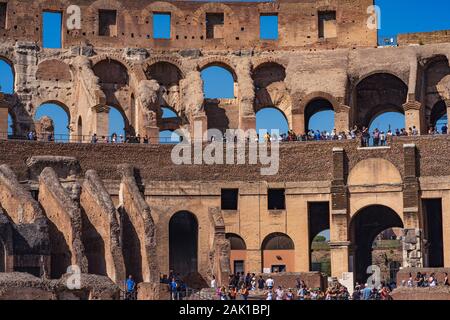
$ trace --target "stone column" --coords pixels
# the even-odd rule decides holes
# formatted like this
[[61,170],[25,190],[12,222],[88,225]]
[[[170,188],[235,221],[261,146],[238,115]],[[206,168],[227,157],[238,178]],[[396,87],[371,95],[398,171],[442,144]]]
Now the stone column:
[[4,94],[0,92],[0,139],[7,139],[8,137],[8,106],[4,98]]
[[347,132],[349,129],[349,119],[350,107],[346,105],[341,104],[335,111],[335,123],[334,127],[336,128],[337,132]]
[[291,123],[291,129],[298,135],[302,133],[305,133],[305,120],[304,113],[296,113],[296,111],[294,109],[293,111]]
[[96,133],[98,138],[100,140],[102,136],[108,136],[109,134],[109,115],[110,107],[105,105],[98,105],[92,108],[93,116],[94,116],[92,121],[93,121],[91,128],[92,128],[92,134]]
[[405,114],[405,122],[406,130],[408,130],[408,128],[412,128],[414,126],[416,127],[419,133],[421,133],[422,129],[426,131],[426,128],[422,128],[421,123],[422,125],[420,109],[421,109],[421,103],[417,101],[413,100],[406,102],[403,106]]
[[416,157],[416,148],[415,144],[403,144],[404,156],[404,164],[403,195],[403,219],[404,227],[402,240],[403,244],[403,267],[423,267],[423,232],[421,228],[421,223],[419,207],[420,196],[419,195],[419,184],[417,176]]
[[348,221],[349,217],[348,212],[348,194],[344,176],[344,166],[345,162],[344,157],[344,150],[341,148],[333,148],[333,179],[331,183],[331,210],[330,233],[330,245],[331,267],[331,272],[333,277],[341,278],[343,272],[349,272],[349,246],[350,244],[348,240]]

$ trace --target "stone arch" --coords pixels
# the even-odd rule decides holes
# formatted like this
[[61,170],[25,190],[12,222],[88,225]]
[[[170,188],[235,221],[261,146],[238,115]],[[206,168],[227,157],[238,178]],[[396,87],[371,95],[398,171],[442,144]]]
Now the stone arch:
[[274,82],[283,82],[286,77],[286,70],[284,66],[276,62],[272,61],[268,61],[259,64],[253,68],[252,77],[256,90],[260,89],[265,88],[269,85]]
[[225,57],[215,56],[211,57],[210,57],[200,60],[198,64],[198,71],[202,72],[201,71],[209,67],[214,66],[222,67],[223,68],[230,72],[233,77],[235,83],[238,81],[237,74],[235,70],[236,66],[230,60]]
[[265,57],[261,58],[256,58],[252,60],[253,70],[257,69],[262,66],[266,64],[272,64],[272,63],[280,66],[286,70],[287,68],[287,62],[274,57]]
[[438,100],[432,107],[428,114],[428,122],[430,126],[435,127],[439,119],[445,115],[447,115],[447,106],[444,100]]
[[230,246],[231,250],[246,250],[247,248],[245,241],[240,235],[233,233],[226,233],[226,240],[227,238],[230,242]]
[[107,83],[114,84],[118,86],[128,86],[130,83],[130,79],[129,70],[126,65],[119,61],[115,59],[101,59],[101,60],[93,64],[92,69],[94,73],[99,79],[100,85]]
[[352,97],[353,107],[352,115],[353,123],[357,125],[369,127],[372,120],[382,113],[389,112],[398,112],[404,114],[404,105],[407,101],[408,89],[408,85],[403,79],[391,72],[378,71],[374,71],[359,79],[354,88]]
[[395,185],[402,184],[402,178],[401,174],[395,165],[389,161],[385,159],[379,158],[368,158],[370,159],[363,160],[357,163],[351,170],[348,176],[347,180],[347,184],[349,187],[356,186],[362,186],[391,185]]
[[300,114],[304,114],[306,108],[312,101],[321,99],[329,101],[329,102],[332,106],[334,111],[338,111],[341,103],[340,103],[339,99],[335,97],[331,94],[323,91],[317,91],[309,93],[303,97],[300,103],[296,109]]
[[278,232],[274,232],[267,235],[263,240],[261,244],[262,264],[262,271],[269,269],[273,272],[277,269],[282,272],[294,272],[294,260],[295,248],[293,240],[285,233]]
[[145,80],[146,78],[144,71],[139,67],[132,62],[128,60],[124,59],[118,54],[101,54],[91,58],[92,68],[93,70],[95,66],[95,65],[100,62],[104,60],[109,61],[113,60],[123,65],[127,70],[130,80],[138,82],[142,80]]
[[179,69],[180,72],[183,79],[185,76],[186,72],[183,67],[183,64],[181,60],[175,57],[163,56],[157,55],[159,56],[153,56],[150,58],[146,59],[144,63],[143,64],[143,68],[142,68],[145,75],[148,68],[157,63],[164,62],[165,62],[174,66]]
[[189,211],[178,211],[171,216],[168,226],[169,232],[169,268],[175,272],[183,276],[193,273],[198,273],[198,235],[199,225],[197,217]]
[[180,68],[177,65],[167,61],[157,61],[150,64],[148,64],[145,70],[145,73],[148,79],[153,79],[157,81],[161,85],[168,87],[174,85],[178,85],[180,80],[184,77],[184,75]]
[[146,23],[144,22],[149,21],[149,25],[151,20],[146,20],[152,17],[152,12],[169,12],[173,18],[174,15],[178,20],[181,20],[184,16],[184,12],[175,5],[171,3],[163,1],[156,1],[146,6],[141,12],[142,12],[140,17],[141,23]]
[[368,266],[372,265],[372,244],[378,234],[387,229],[392,228],[403,228],[404,226],[402,219],[397,212],[388,206],[380,205],[370,205],[362,208],[353,216],[349,224],[349,239],[354,248],[353,256],[355,277],[356,282],[364,283],[369,275],[366,272]]
[[218,13],[223,11],[226,22],[227,20],[232,27],[238,25],[236,16],[233,10],[228,5],[221,3],[216,3],[212,2],[201,5],[193,14],[192,17],[192,21],[196,24],[202,24],[205,20],[201,18],[207,13]]
[[58,59],[48,59],[39,63],[36,73],[36,80],[59,81],[68,82],[72,81],[72,76],[71,71],[69,65],[62,61]]
[[233,233],[226,233],[226,238],[230,243],[230,262],[232,269],[232,273],[243,272],[247,269],[245,267],[247,260],[247,247],[244,239],[240,235]]
[[68,119],[68,121],[69,125],[71,121],[71,114],[70,109],[67,105],[67,104],[59,100],[45,99],[43,99],[38,102],[38,107],[33,109],[33,113],[32,114],[33,118],[35,118],[37,110],[39,109],[39,107],[45,104],[52,104],[56,105],[66,112]]

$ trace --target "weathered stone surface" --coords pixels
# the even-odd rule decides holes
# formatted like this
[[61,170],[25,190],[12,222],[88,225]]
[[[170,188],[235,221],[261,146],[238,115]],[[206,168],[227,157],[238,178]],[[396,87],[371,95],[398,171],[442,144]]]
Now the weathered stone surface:
[[76,176],[80,174],[80,166],[78,161],[75,157],[55,156],[34,156],[27,159],[26,163],[28,167],[29,173],[29,179],[37,181],[39,176],[45,167],[51,167],[56,173],[58,177],[63,179]]

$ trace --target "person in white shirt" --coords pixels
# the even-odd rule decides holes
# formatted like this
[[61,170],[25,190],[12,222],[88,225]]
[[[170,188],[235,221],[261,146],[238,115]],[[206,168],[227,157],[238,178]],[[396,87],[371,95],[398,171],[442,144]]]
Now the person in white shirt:
[[216,289],[216,279],[214,275],[213,274],[212,279],[210,283],[210,288]]
[[271,290],[272,289],[274,285],[274,281],[271,277],[270,275],[269,277],[266,281],[266,285],[269,290]]

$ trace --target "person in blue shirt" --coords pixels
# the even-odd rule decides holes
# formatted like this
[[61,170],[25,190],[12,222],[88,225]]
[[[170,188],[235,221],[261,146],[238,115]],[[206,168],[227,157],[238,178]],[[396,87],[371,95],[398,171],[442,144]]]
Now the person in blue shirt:
[[127,299],[133,298],[132,297],[135,291],[136,284],[131,275],[129,275],[128,279],[126,281],[126,287]]
[[169,285],[172,300],[177,300],[177,289],[178,285],[176,281],[175,277],[173,277]]
[[372,290],[368,285],[366,282],[365,287],[362,291],[362,296],[363,300],[369,300],[371,296]]

